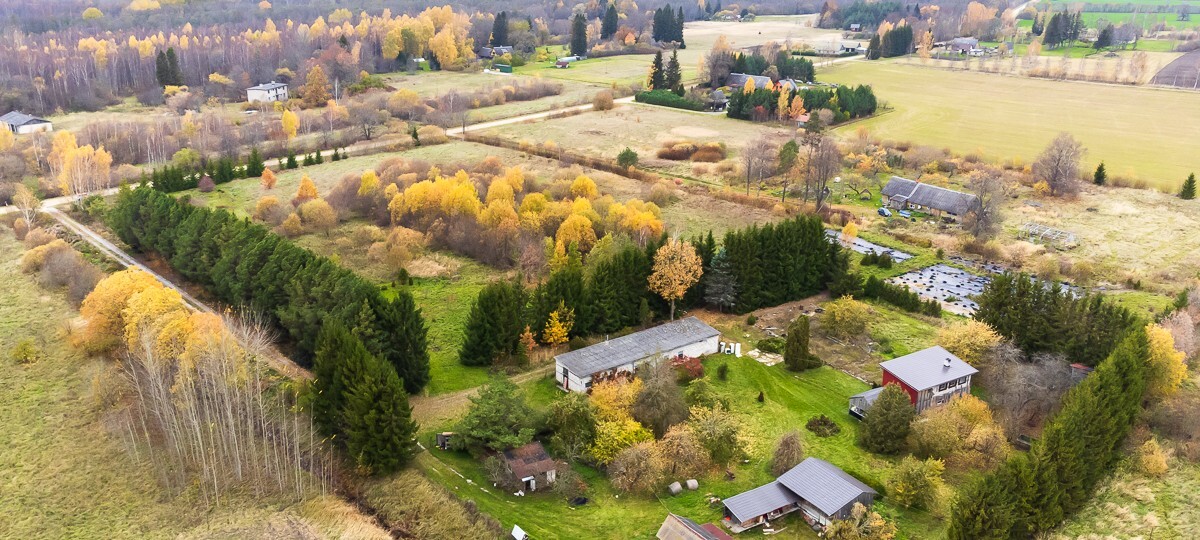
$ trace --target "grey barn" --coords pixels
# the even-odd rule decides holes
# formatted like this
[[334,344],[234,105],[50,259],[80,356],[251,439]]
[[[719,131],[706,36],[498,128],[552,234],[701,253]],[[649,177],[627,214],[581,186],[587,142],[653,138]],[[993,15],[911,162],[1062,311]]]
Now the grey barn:
[[641,364],[651,360],[680,356],[697,357],[718,352],[719,331],[694,317],[681,319],[556,356],[555,377],[560,387],[566,391],[586,392],[596,382],[624,374],[630,374]]
[[947,216],[958,219],[978,207],[980,203],[975,195],[931,185],[893,175],[882,191],[882,204],[896,208],[926,211],[938,217]]
[[823,528],[829,525],[832,520],[848,518],[855,502],[870,508],[878,492],[830,463],[820,459],[810,457],[782,475],[775,481],[724,500],[725,516],[724,523],[735,533],[757,526],[797,510],[801,510],[804,520],[811,525]]

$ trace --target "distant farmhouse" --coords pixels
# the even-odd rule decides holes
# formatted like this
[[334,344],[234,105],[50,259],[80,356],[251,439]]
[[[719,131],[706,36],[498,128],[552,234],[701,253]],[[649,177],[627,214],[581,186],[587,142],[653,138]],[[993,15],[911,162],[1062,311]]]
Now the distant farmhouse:
[[498,57],[504,56],[506,54],[511,54],[514,50],[512,46],[496,46],[494,47],[482,47],[477,55],[479,59],[488,60]]
[[668,514],[656,535],[657,540],[732,540],[731,536],[714,524],[707,524],[701,525],[687,518],[674,514]]
[[51,122],[47,120],[22,113],[18,111],[12,111],[0,117],[0,124],[4,125],[2,126],[15,134],[27,134],[41,132],[48,132],[52,131],[53,127]]
[[950,52],[965,54],[979,49],[979,40],[971,37],[958,37],[947,42],[946,47]]
[[272,102],[285,102],[289,99],[288,88],[287,84],[273,81],[271,82],[251,87],[246,90],[247,96],[247,101],[251,103],[259,102],[263,103]]
[[724,523],[736,534],[798,510],[809,525],[821,528],[828,526],[832,520],[848,518],[855,502],[870,508],[878,492],[830,463],[820,459],[810,457],[782,475],[775,481],[724,500],[725,512]]
[[893,208],[926,211],[937,217],[945,217],[959,220],[965,215],[980,205],[979,199],[974,195],[923,183],[893,175],[882,191],[882,203]]
[[766,76],[759,76],[740,73],[730,73],[726,79],[726,85],[735,91],[740,90],[745,86],[747,80],[753,80],[754,84],[757,89],[786,89],[794,92],[801,88],[800,84],[793,80],[789,79],[782,79],[777,82]]
[[652,360],[682,356],[697,357],[718,352],[718,340],[720,332],[694,317],[688,317],[556,356],[555,377],[560,387],[566,391],[587,392],[595,382],[632,375],[638,366]]
[[556,480],[556,464],[546,451],[541,443],[535,441],[520,447],[505,451],[502,455],[502,461],[506,471],[513,480],[519,481],[524,491],[532,492],[537,490],[539,486],[546,487],[553,485]]
[[954,396],[969,394],[972,376],[979,371],[940,346],[936,346],[881,363],[883,386],[852,396],[849,401],[849,413],[861,419],[865,416],[886,385],[897,384],[908,394],[918,414],[928,408],[948,403]]

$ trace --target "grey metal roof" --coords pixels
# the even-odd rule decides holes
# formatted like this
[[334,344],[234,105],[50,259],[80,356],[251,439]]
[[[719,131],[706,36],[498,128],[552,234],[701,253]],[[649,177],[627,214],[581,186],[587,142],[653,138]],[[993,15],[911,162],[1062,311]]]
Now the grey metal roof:
[[262,84],[248,88],[248,90],[264,90],[268,91],[280,88],[286,88],[288,84],[277,82],[271,82]]
[[860,398],[864,400],[866,405],[868,406],[872,405],[884,388],[882,387],[877,387],[851,396],[850,399]]
[[978,198],[974,195],[927,184],[893,175],[881,193],[890,198],[900,198],[907,202],[934,209],[949,212],[956,215],[964,215],[979,203]]
[[12,111],[0,117],[0,122],[13,126],[20,126],[32,123],[49,123],[49,121],[16,111]]
[[810,457],[779,477],[778,482],[801,498],[814,506],[828,516],[833,516],[848,504],[865,494],[877,494],[876,491],[834,465],[818,458]]
[[669,513],[655,537],[659,540],[715,540],[732,539],[729,535],[723,534],[721,530],[711,531],[704,526],[677,514]]
[[935,346],[881,363],[881,367],[912,388],[919,391],[934,387],[942,383],[951,381],[966,376],[976,374],[978,370],[940,346]]
[[[726,79],[726,85],[737,91],[744,87],[747,80],[754,80],[756,88],[766,88],[773,83],[770,77],[758,75],[759,76],[740,73],[730,73]],[[798,83],[790,79],[782,79],[778,82],[785,87],[793,91],[799,88]]]
[[659,353],[665,353],[677,348],[719,335],[720,332],[694,317],[688,317],[556,356],[555,360],[577,377],[587,377],[596,373],[641,360]]
[[739,523],[744,522],[778,509],[799,502],[800,498],[777,480],[723,500],[723,504]]

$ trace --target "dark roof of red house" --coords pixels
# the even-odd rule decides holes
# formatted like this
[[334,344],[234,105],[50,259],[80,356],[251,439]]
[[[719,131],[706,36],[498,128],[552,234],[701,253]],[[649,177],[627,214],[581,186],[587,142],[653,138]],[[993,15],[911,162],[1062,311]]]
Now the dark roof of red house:
[[555,469],[556,465],[554,461],[548,454],[540,442],[533,442],[520,447],[505,451],[502,456],[506,464],[516,478],[520,479],[545,473]]

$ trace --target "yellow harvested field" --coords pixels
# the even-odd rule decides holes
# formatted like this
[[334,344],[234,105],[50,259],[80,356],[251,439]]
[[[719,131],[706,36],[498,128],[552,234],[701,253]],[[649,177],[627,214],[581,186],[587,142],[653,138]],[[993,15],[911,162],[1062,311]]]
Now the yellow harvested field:
[[943,70],[889,61],[850,61],[817,72],[820,80],[848,84],[870,84],[881,101],[895,110],[838,129],[845,136],[865,127],[874,137],[948,148],[961,153],[976,153],[994,159],[1020,158],[1029,164],[1059,132],[1070,132],[1088,149],[1083,165],[1090,170],[1103,160],[1110,175],[1140,179],[1165,190],[1176,191],[1190,172],[1200,171],[1200,109],[1200,93],[1177,90],[1036,79],[971,72]]

